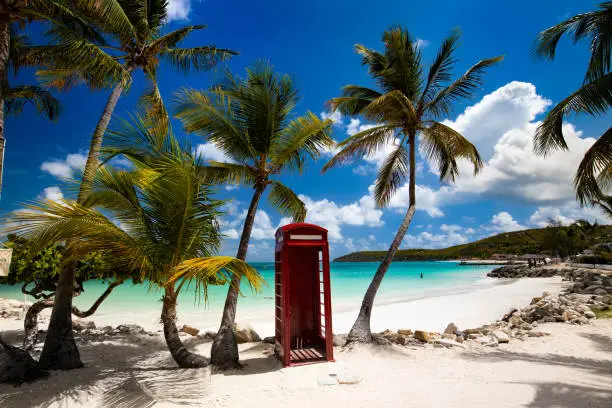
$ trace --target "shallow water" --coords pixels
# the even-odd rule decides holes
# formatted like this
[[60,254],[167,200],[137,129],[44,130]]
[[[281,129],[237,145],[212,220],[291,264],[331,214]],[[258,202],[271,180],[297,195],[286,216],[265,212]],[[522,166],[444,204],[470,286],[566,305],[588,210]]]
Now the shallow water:
[[[387,304],[454,293],[467,292],[492,285],[492,280],[484,277],[491,267],[458,266],[457,262],[398,262],[392,264],[382,284],[377,297],[377,304]],[[144,285],[136,285],[125,283],[115,289],[111,296],[104,302],[95,316],[110,324],[128,321],[142,321],[142,326],[149,326],[156,323],[161,309],[161,290]],[[366,263],[331,263],[332,300],[334,314],[358,308],[364,293],[378,265],[375,261]],[[214,327],[218,322],[225,298],[227,287],[213,287],[209,287],[208,302],[195,296],[195,289],[191,287],[181,293],[179,300],[179,316],[186,320],[204,319],[201,327]],[[273,263],[253,263],[268,283],[260,294],[253,294],[247,286],[242,287],[244,295],[239,301],[238,317],[243,319],[254,320],[266,319],[273,314]],[[85,292],[76,298],[74,304],[85,309],[102,293],[106,286],[103,282],[91,281],[84,284]],[[23,300],[24,296],[20,290],[20,286],[0,285],[0,297]],[[33,298],[27,300],[32,303]]]

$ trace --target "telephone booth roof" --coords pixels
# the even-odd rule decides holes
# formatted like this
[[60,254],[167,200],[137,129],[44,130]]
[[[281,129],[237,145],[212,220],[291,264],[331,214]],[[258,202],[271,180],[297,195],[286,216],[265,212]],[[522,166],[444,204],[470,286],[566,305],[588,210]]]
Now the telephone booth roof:
[[[290,232],[296,234],[291,237],[293,240],[327,242],[327,229],[324,228],[317,225],[306,223],[292,223],[278,228],[276,232],[277,243],[279,243],[279,237],[290,238],[286,235]],[[289,241],[288,239],[284,239],[282,240]]]

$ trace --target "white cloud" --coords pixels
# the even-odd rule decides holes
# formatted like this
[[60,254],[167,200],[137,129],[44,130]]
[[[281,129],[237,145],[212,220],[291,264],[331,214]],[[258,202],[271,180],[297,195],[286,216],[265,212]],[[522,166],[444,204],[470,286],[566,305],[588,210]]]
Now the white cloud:
[[519,223],[507,212],[503,211],[494,215],[491,220],[491,225],[484,228],[485,229],[498,232],[507,232],[521,230],[526,228]]
[[222,233],[229,239],[238,239],[240,235],[236,228],[231,228],[229,229],[223,230]]
[[61,190],[58,186],[49,186],[51,187],[44,188],[42,192],[39,197],[40,198],[46,200],[56,201],[60,201],[63,200],[64,196]]
[[560,221],[563,225],[571,224],[580,219],[585,219],[591,222],[596,222],[604,224],[608,224],[609,220],[602,212],[600,209],[591,207],[585,207],[581,208],[577,202],[568,202],[567,204],[560,206],[544,206],[538,207],[530,217],[528,223],[534,226],[542,228],[548,226],[549,222],[551,219]]
[[68,179],[73,177],[76,171],[81,171],[85,166],[87,158],[85,155],[79,154],[68,154],[65,159],[46,161],[41,164],[41,170],[59,178]]
[[324,111],[320,113],[321,118],[324,120],[330,119],[333,122],[334,126],[343,126],[344,123],[343,116],[338,110],[332,112]]
[[334,202],[326,199],[316,200],[304,195],[299,195],[299,197],[305,204],[308,210],[307,214],[306,221],[321,225],[329,230],[329,240],[342,240],[341,225],[347,225],[377,227],[382,226],[384,223],[381,218],[383,213],[382,210],[376,208],[374,201],[370,196],[364,196],[359,200],[347,205],[339,206]]
[[[242,231],[248,210],[244,209],[239,214],[237,206],[234,204],[229,207],[226,205],[225,211],[228,216],[234,216],[233,219],[227,220],[227,218],[221,220],[221,231],[230,239],[238,239]],[[250,238],[253,240],[259,240],[274,239],[276,230],[268,214],[263,210],[259,209],[256,213]]]
[[189,20],[189,14],[191,10],[191,0],[169,0],[168,5],[167,11],[168,21],[179,20]]
[[433,233],[426,231],[424,231],[416,235],[406,235],[403,241],[404,245],[409,248],[444,248],[465,243],[468,242],[468,238],[463,234],[461,233],[462,227],[455,225],[443,225],[440,227],[441,233]]
[[199,144],[196,148],[196,155],[201,156],[202,159],[215,161],[220,162],[233,163],[231,162],[235,162],[221,150],[211,142],[207,142],[209,143]]
[[415,44],[417,48],[424,48],[430,45],[430,41],[418,38],[417,39],[414,43]]
[[[514,81],[485,96],[478,103],[469,107],[453,121],[445,121],[448,125],[459,131],[476,145],[484,160],[484,167],[478,175],[474,176],[472,167],[467,162],[460,162],[461,174],[453,185],[444,185],[435,189],[428,186],[417,186],[417,202],[419,207],[434,215],[445,206],[492,198],[516,203],[541,206],[562,205],[575,200],[572,182],[576,169],[585,152],[594,142],[594,138],[587,138],[571,124],[565,123],[563,129],[570,151],[557,151],[544,158],[533,153],[533,136],[539,123],[534,119],[552,103],[538,94],[533,84]],[[407,184],[400,188],[391,202],[391,207],[401,210],[407,208],[408,188]]]

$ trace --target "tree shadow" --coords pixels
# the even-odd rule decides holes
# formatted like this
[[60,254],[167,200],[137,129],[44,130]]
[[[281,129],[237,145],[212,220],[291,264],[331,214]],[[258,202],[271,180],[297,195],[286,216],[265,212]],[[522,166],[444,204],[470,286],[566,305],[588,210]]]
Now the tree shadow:
[[73,372],[54,371],[49,378],[15,388],[6,384],[0,384],[0,407],[7,408],[29,406],[37,406],[41,407],[81,405],[125,408],[130,407],[147,407],[159,403],[175,403],[181,405],[197,406],[202,398],[207,394],[210,381],[211,368],[195,369],[183,369],[176,367],[163,340],[158,337],[147,337],[118,334],[100,341],[78,344],[86,366]]
[[547,408],[551,407],[560,408],[568,408],[585,407],[594,408],[605,407],[607,408],[611,406],[612,398],[612,390],[608,389],[583,386],[557,382],[546,382],[548,383],[527,384],[536,388],[536,394],[533,400],[527,407],[536,408]]
[[476,353],[469,351],[462,353],[466,358],[486,362],[505,362],[513,360],[556,366],[561,366],[585,370],[597,375],[608,376],[612,375],[612,360],[603,360],[588,358],[584,358],[555,354],[534,354],[505,351],[499,351],[484,353]]
[[594,343],[597,349],[603,352],[612,353],[612,336],[605,335],[601,334],[591,333],[582,333],[581,336],[590,340]]

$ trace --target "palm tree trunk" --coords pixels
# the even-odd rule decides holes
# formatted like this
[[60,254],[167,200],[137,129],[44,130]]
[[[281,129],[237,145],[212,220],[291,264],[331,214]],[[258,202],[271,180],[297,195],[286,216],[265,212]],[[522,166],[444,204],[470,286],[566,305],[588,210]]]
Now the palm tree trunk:
[[37,342],[38,334],[38,315],[43,310],[53,306],[53,299],[44,299],[36,302],[29,307],[24,318],[24,334],[23,347],[24,351],[31,352]]
[[55,294],[55,299],[47,333],[42,352],[39,361],[39,367],[42,369],[71,369],[84,367],[73,336],[71,312],[72,307],[73,287],[76,270],[76,262],[71,262],[65,266],[60,274]]
[[363,299],[359,314],[347,337],[347,343],[357,342],[366,343],[372,343],[372,337],[370,323],[372,310],[376,294],[385,275],[409,227],[415,212],[416,207],[415,198],[416,175],[415,134],[409,136],[410,150],[409,193],[409,207],[403,221],[398,230],[390,247],[378,268],[369,286]]
[[[235,321],[236,310],[241,278],[235,274],[228,290],[222,318],[221,325],[215,338],[211,350],[211,363],[221,369],[241,368],[239,360],[238,348],[233,329]],[[259,201],[265,189],[265,185],[256,185],[254,193],[246,217],[236,257],[241,260],[246,260],[249,242]]]
[[[122,83],[118,83],[113,90],[106,103],[103,111],[94,131],[90,144],[88,155],[78,196],[78,202],[82,203],[86,197],[86,193],[90,190],[93,183],[93,180],[99,165],[99,156],[103,138],[117,103],[125,87]],[[133,68],[127,66],[126,70],[131,73]]]
[[6,67],[8,66],[10,33],[9,26],[10,25],[6,16],[0,16],[0,197],[1,195],[5,145],[4,130],[5,132],[4,103],[4,89],[6,85]]
[[209,363],[208,359],[202,356],[189,352],[180,339],[176,323],[176,301],[177,295],[173,286],[167,286],[165,289],[165,295],[163,299],[163,305],[161,317],[164,330],[164,336],[169,350],[176,363],[182,368],[197,368],[206,367]]
[[[37,341],[38,335],[38,316],[42,310],[53,307],[54,303],[54,299],[44,299],[36,302],[28,308],[24,321],[24,334],[23,349],[29,352],[33,349]],[[73,305],[72,308],[72,314],[82,318],[88,317],[94,314],[103,302],[112,292],[116,286],[120,285],[124,281],[118,280],[111,283],[107,288],[87,311],[82,311]]]
[[[73,335],[71,314],[72,306],[73,287],[76,270],[76,264],[72,263],[65,266],[60,274],[60,278],[56,289],[54,305],[50,320],[48,332],[39,362],[44,369],[66,369],[79,368],[83,366]],[[104,134],[109,123],[113,112],[119,98],[124,89],[124,85],[119,82],[115,87],[108,99],[101,116],[96,126],[91,142],[77,201],[82,204],[91,188],[95,174],[99,165],[99,155]],[[127,66],[126,71],[130,72],[134,69]]]

